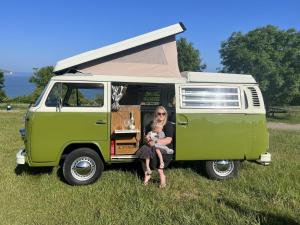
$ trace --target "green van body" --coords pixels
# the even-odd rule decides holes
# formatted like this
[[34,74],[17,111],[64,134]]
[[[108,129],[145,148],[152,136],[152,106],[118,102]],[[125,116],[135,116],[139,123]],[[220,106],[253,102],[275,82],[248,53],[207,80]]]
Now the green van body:
[[[255,160],[259,159],[260,155],[266,152],[269,144],[268,133],[266,126],[266,119],[264,113],[199,113],[195,112],[191,113],[186,113],[176,112],[176,136],[175,140],[176,148],[175,160],[220,160],[224,159],[239,160]],[[104,162],[109,163],[124,161],[133,161],[128,159],[118,160],[112,160],[110,153],[110,107],[107,103],[107,112],[41,112],[38,110],[28,110],[26,117],[25,129],[26,129],[25,139],[26,161],[30,166],[57,166],[65,153],[71,145],[82,146],[88,145],[93,147],[99,154]],[[106,121],[104,124],[96,124],[97,120]],[[109,90],[105,90],[108,96],[110,96]]]
[[206,160],[237,159],[245,159],[249,160],[258,159],[260,154],[266,151],[268,147],[268,134],[266,128],[266,121],[264,115],[227,114],[179,114],[177,117],[177,123],[184,118],[189,120],[188,126],[183,126],[177,125],[176,130],[176,160]]
[[[195,160],[240,159],[255,160],[268,149],[268,134],[266,128],[266,121],[264,115],[240,115],[230,114],[226,115],[218,114],[196,114],[184,115],[178,114],[176,121],[180,121],[180,117],[184,117],[191,121],[190,126],[182,126],[178,125],[176,128],[176,151],[175,160]],[[100,118],[106,118],[110,115],[106,113],[101,114],[97,113],[67,113],[29,112],[27,116],[26,131],[26,143],[25,147],[27,154],[27,161],[30,166],[57,166],[65,149],[72,144],[94,144],[100,152],[105,162],[110,163],[110,146],[109,129],[95,125],[90,127],[86,124],[94,124],[94,121]],[[77,129],[79,125],[82,129]]]
[[100,126],[95,123],[96,120],[102,119],[108,121],[109,113],[95,113],[91,112],[87,113],[79,112],[29,112],[27,116],[26,135],[26,151],[28,155],[28,162],[30,166],[54,166],[58,165],[64,151],[70,144],[79,144],[83,145],[87,144],[91,144],[95,146],[100,150],[104,160],[107,162],[109,161],[109,142],[110,144],[109,136],[110,134],[108,126]]

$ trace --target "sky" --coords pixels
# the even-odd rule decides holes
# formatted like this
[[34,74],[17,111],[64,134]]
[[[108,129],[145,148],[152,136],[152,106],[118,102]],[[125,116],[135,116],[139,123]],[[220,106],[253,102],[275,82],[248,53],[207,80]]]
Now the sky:
[[0,68],[21,72],[31,72],[33,68],[37,68],[49,65],[54,65],[58,61],[65,58],[123,40],[179,22],[183,22],[187,29],[184,33],[180,34],[176,38],[185,37],[200,51],[203,62],[207,64],[207,71],[212,72],[221,67],[219,51],[222,42],[228,39],[232,33],[240,31],[244,33],[256,28],[271,24],[283,29],[294,28],[300,31],[300,1],[253,0],[249,1],[237,0],[218,1],[214,0],[204,1],[186,1],[167,0],[135,1],[125,0],[121,1],[79,0],[60,1],[54,0],[49,1],[33,0],[20,1],[14,0],[0,0],[1,5],[0,22]]

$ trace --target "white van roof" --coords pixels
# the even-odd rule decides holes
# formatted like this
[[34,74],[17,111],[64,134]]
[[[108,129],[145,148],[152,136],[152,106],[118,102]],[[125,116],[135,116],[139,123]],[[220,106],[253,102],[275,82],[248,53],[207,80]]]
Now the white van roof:
[[198,72],[194,72],[186,71],[181,73],[182,77],[186,78],[188,83],[195,83],[193,82],[200,83],[236,83],[255,84],[257,83],[253,77],[252,75],[236,74],[222,73],[218,73]]
[[185,83],[187,79],[183,78],[178,78],[158,77],[150,77],[145,76],[141,77],[132,76],[128,76],[120,75],[122,76],[101,75],[88,74],[78,73],[74,73],[76,74],[70,73],[65,73],[67,74],[52,77],[52,80],[59,81],[83,81],[81,82],[88,81],[95,82],[99,81],[108,82],[118,82],[139,83],[162,83],[166,84],[179,83]]
[[249,84],[256,84],[255,79],[250,75],[233,74],[223,73],[218,73],[196,72],[190,72],[186,71],[181,73],[181,78],[158,77],[146,76],[141,77],[120,75],[120,76],[103,75],[99,75],[79,73],[67,73],[63,75],[53,77],[52,80],[61,81],[92,81],[96,82],[98,81],[111,82],[109,81],[116,82],[143,83],[168,83],[172,84],[179,83],[226,83]]

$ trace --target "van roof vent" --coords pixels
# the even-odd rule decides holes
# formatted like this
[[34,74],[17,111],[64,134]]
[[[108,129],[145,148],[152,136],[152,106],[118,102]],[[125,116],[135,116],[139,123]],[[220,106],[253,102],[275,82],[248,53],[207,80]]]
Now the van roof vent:
[[251,91],[252,97],[253,106],[259,107],[260,105],[260,104],[257,92],[255,88],[253,87],[249,87],[247,88]]

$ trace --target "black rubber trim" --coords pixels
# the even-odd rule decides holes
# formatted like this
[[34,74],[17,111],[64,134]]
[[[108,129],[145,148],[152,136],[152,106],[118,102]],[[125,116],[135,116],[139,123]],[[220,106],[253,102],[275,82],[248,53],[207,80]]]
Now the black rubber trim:
[[182,27],[183,31],[186,31],[186,29],[185,25],[181,22],[179,22],[180,26]]

